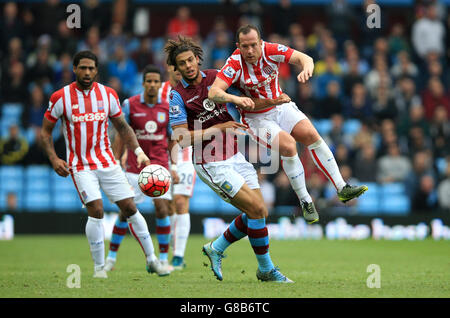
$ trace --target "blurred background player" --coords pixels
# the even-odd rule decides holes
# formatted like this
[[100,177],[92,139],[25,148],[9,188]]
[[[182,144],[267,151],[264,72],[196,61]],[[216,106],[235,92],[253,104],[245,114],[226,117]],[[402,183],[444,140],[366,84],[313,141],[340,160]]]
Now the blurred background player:
[[[147,271],[164,275],[169,273],[163,271],[161,265],[155,255],[153,245],[146,221],[137,209],[133,200],[134,194],[120,166],[116,164],[110,145],[108,133],[108,118],[111,120],[121,139],[133,155],[132,164],[137,167],[143,167],[151,162],[140,146],[133,131],[124,119],[117,94],[114,90],[95,81],[98,70],[98,63],[97,56],[89,51],[82,51],[75,54],[73,61],[73,71],[76,77],[75,81],[52,94],[47,111],[45,113],[41,132],[43,146],[54,169],[58,175],[66,177],[70,174],[82,202],[86,207],[88,214],[88,219],[85,230],[94,264],[94,278],[107,278],[107,274],[104,268],[105,263],[104,252],[103,205],[100,187],[108,198],[119,207],[125,226],[129,226],[132,233],[142,247],[146,257]],[[57,121],[62,116],[65,141],[67,150],[67,162],[57,157],[53,144],[52,132]]]
[[[148,155],[152,164],[159,164],[169,170],[169,152],[177,142],[169,140],[170,132],[168,106],[158,93],[161,86],[161,71],[156,66],[148,65],[143,69],[143,82],[144,92],[126,99],[123,104],[123,111],[125,119],[130,125],[134,131],[139,144]],[[157,239],[159,244],[159,259],[166,272],[170,270],[168,262],[168,253],[170,237],[170,226],[169,213],[172,197],[171,190],[157,198],[152,198],[155,206]],[[135,195],[135,203],[142,203],[145,198],[138,185],[138,178],[141,168],[135,165],[135,154],[131,151],[125,152],[123,139],[119,135],[114,139],[113,149],[117,160],[126,161],[125,166],[126,176],[133,187]],[[126,231],[126,225],[122,214],[120,213],[113,230],[108,256],[106,260],[106,270],[111,270],[116,262],[117,253]],[[173,185],[179,181],[176,171],[171,171]]]
[[[176,164],[171,165],[171,171],[177,171],[179,178],[179,182],[173,185],[172,190],[173,199],[171,202],[170,219],[171,233],[171,243],[173,251],[173,257],[171,263],[174,269],[182,269],[185,267],[184,258],[185,250],[191,227],[189,209],[189,200],[193,193],[196,175],[194,167],[192,163],[192,146],[183,148],[176,145],[173,149],[171,156],[177,156]],[[166,65],[168,77],[168,81],[163,82],[160,91],[161,98],[169,103],[170,90],[177,85],[181,78],[181,74],[172,67],[174,66]]]
[[[327,177],[336,189],[339,199],[344,203],[362,194],[367,190],[367,186],[350,186],[343,180],[333,154],[304,113],[300,111],[294,103],[289,101],[276,107],[256,108],[251,98],[273,99],[283,95],[279,82],[278,70],[281,64],[286,63],[297,65],[303,69],[297,77],[299,82],[304,83],[313,75],[314,61],[307,55],[281,44],[265,42],[261,38],[258,28],[252,25],[246,25],[239,28],[236,33],[237,48],[220,71],[208,94],[209,98],[217,102],[232,102],[242,109],[241,122],[248,126],[250,135],[259,143],[269,148],[277,149],[281,155],[282,167],[289,178],[290,182],[300,201],[305,219],[309,223],[317,222],[319,217],[311,197],[306,188],[304,169],[297,152],[297,141],[307,146],[316,165]],[[241,97],[226,93],[227,89],[233,85],[238,88],[246,97]]]
[[239,129],[246,129],[245,125],[236,122],[228,112],[225,103],[217,104],[208,99],[208,90],[216,76],[218,70],[210,70],[200,71],[200,65],[204,51],[192,39],[179,37],[177,41],[169,40],[164,48],[168,55],[167,64],[172,65],[182,74],[181,82],[170,92],[170,123],[174,131],[175,136],[182,146],[193,145],[195,168],[200,178],[225,201],[232,204],[243,212],[231,224],[224,234],[214,241],[204,245],[203,252],[209,258],[213,272],[218,280],[223,280],[221,264],[225,249],[234,242],[248,235],[249,240],[257,258],[258,266],[256,277],[260,280],[288,283],[293,282],[285,276],[273,265],[269,252],[269,238],[265,220],[268,215],[260,189],[256,172],[254,168],[238,150],[236,134],[240,134]]

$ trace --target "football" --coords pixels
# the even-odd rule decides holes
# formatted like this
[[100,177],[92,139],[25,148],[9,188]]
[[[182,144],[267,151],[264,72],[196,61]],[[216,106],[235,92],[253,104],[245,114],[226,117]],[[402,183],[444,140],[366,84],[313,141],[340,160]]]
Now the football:
[[157,197],[161,196],[166,193],[169,189],[171,182],[171,176],[168,170],[164,167],[160,165],[154,164],[150,164],[142,169],[139,175],[138,182],[139,187],[142,192],[146,195],[150,197]]

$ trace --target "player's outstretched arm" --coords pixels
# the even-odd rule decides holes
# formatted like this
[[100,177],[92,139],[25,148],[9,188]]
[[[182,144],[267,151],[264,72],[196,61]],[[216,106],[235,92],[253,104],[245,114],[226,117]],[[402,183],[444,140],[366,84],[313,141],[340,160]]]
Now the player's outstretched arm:
[[287,94],[283,93],[277,98],[275,99],[264,99],[252,98],[253,102],[254,102],[255,106],[253,110],[255,111],[264,110],[264,109],[279,105],[290,102],[291,101],[290,97]]
[[110,118],[121,139],[122,139],[127,148],[133,151],[137,155],[137,159],[138,169],[142,165],[150,165],[150,160],[139,145],[135,134],[132,129],[125,120],[123,115],[116,117],[112,117]]
[[173,136],[177,142],[185,147],[206,140],[210,140],[212,136],[213,136],[219,132],[227,132],[237,134],[245,134],[238,130],[246,130],[249,128],[245,125],[234,121],[228,121],[224,123],[217,124],[206,129],[198,130],[188,130],[187,124],[176,125],[172,126],[174,134]]
[[251,98],[246,97],[242,96],[238,96],[230,94],[225,91],[229,88],[229,85],[223,80],[217,77],[216,78],[208,93],[208,98],[218,103],[232,103],[241,108],[245,110],[254,110],[255,104]]
[[57,174],[61,176],[66,177],[70,174],[69,167],[66,161],[59,158],[56,153],[53,142],[52,132],[55,126],[55,124],[44,117],[41,132],[42,145],[51,163],[53,168]]
[[293,64],[302,67],[302,70],[297,77],[298,81],[302,83],[304,83],[310,79],[312,77],[314,69],[314,60],[309,56],[303,53],[296,50],[295,49],[289,61],[289,64]]

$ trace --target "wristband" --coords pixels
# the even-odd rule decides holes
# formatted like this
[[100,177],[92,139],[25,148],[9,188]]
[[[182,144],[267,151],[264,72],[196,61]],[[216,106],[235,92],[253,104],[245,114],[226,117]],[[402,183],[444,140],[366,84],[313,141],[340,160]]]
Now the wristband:
[[120,161],[121,160],[117,159],[115,160],[118,165],[120,165]]
[[141,147],[139,147],[135,149],[134,152],[137,157],[139,154],[144,152]]
[[175,164],[171,164],[171,170],[173,171],[177,171],[177,165]]

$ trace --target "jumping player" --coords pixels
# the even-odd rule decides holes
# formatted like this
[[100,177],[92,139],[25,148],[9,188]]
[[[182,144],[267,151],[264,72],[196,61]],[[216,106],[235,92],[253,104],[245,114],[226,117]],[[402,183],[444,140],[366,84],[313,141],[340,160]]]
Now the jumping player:
[[[135,165],[142,167],[150,163],[149,159],[140,146],[133,131],[124,119],[117,94],[114,90],[95,81],[98,70],[98,60],[96,55],[89,51],[80,51],[73,58],[73,70],[76,76],[76,81],[53,93],[43,120],[42,134],[43,146],[56,173],[63,177],[71,176],[81,200],[88,212],[88,219],[85,230],[94,264],[94,278],[107,278],[107,274],[104,268],[104,252],[103,205],[100,187],[110,200],[116,203],[127,222],[131,232],[142,248],[146,257],[147,272],[152,273],[156,272],[160,275],[167,275],[155,255],[152,241],[145,219],[137,209],[133,200],[134,194],[120,166],[116,164],[110,144],[108,133],[108,119],[110,119],[127,148],[134,154]],[[53,145],[52,132],[59,117],[62,121],[67,153],[67,161],[58,158]]]
[[222,280],[221,260],[224,256],[225,249],[234,242],[248,235],[252,247],[255,253],[258,263],[257,278],[262,281],[293,282],[283,275],[273,264],[269,254],[269,239],[266,224],[266,218],[268,214],[259,186],[256,171],[238,150],[236,135],[240,129],[246,129],[245,125],[235,122],[228,112],[224,103],[214,103],[207,97],[209,87],[213,84],[218,70],[210,70],[200,71],[199,67],[203,54],[202,49],[190,39],[178,37],[178,40],[169,40],[165,47],[167,55],[167,64],[172,65],[181,73],[182,79],[170,94],[170,123],[174,132],[174,136],[182,146],[193,145],[193,160],[195,169],[199,177],[223,199],[232,204],[243,212],[232,222],[230,226],[218,239],[203,246],[203,251],[210,261],[213,272],[217,279]]
[[[171,211],[170,215],[171,229],[171,243],[173,250],[173,256],[171,264],[174,269],[182,269],[186,266],[184,260],[184,256],[191,225],[190,223],[189,204],[189,200],[192,196],[195,182],[196,174],[192,161],[192,146],[182,148],[177,145],[174,147],[178,150],[171,155],[177,157],[176,164],[172,164],[171,169],[178,172],[179,182],[173,186],[173,199],[171,203]],[[162,83],[160,94],[161,98],[169,103],[170,90],[177,85],[181,78],[181,74],[177,71],[175,71],[173,66],[167,65],[168,81]]]
[[[177,142],[168,139],[171,133],[169,122],[169,105],[160,98],[159,91],[161,87],[161,72],[156,66],[148,65],[143,69],[143,82],[144,92],[125,100],[123,104],[123,111],[125,119],[134,131],[140,146],[149,157],[152,164],[159,164],[169,170],[169,152]],[[157,239],[159,244],[159,261],[169,272],[168,255],[170,236],[170,226],[169,213],[172,197],[171,190],[167,193],[152,200],[155,206]],[[125,169],[128,180],[135,190],[135,203],[142,203],[145,198],[138,185],[138,177],[141,169],[136,166],[133,152],[125,152],[125,146],[121,137],[117,136],[114,141],[113,148],[117,160],[121,160],[122,156],[127,155]],[[116,261],[116,255],[127,229],[123,217],[120,213],[114,227],[105,269],[111,271]],[[171,170],[173,185],[179,181],[176,171]]]
[[[280,44],[266,42],[261,39],[259,30],[255,26],[246,25],[239,28],[236,34],[237,48],[227,60],[209,91],[208,97],[218,103],[231,102],[241,108],[241,121],[248,127],[248,131],[255,140],[266,147],[278,150],[281,156],[282,166],[301,204],[304,217],[308,223],[313,223],[319,220],[319,216],[306,187],[303,167],[298,155],[296,141],[307,146],[316,165],[326,176],[335,187],[339,198],[344,203],[359,196],[367,190],[367,186],[351,186],[344,181],[331,151],[307,117],[290,101],[276,107],[258,107],[251,98],[272,99],[276,98],[283,94],[279,84],[278,73],[279,66],[283,63],[289,63],[304,68],[297,78],[299,82],[304,83],[312,76],[314,67],[312,58],[298,51]],[[236,86],[245,96],[241,97],[229,94],[225,91],[231,86]]]

